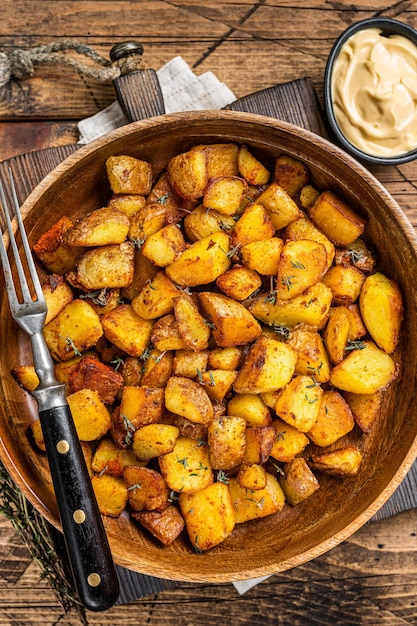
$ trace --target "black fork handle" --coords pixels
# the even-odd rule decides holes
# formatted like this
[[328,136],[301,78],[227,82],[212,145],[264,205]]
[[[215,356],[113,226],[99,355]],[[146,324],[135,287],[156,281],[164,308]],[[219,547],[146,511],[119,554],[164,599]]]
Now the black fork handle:
[[119,596],[119,585],[104,527],[94,494],[85,461],[68,405],[43,410],[39,413],[52,479],[70,564],[80,600],[85,607],[92,611],[103,611],[113,606]]

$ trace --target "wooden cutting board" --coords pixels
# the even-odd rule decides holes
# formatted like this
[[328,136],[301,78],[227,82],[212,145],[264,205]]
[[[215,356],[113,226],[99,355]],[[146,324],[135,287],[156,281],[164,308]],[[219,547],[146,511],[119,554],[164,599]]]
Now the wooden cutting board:
[[[244,97],[227,106],[228,110],[243,111],[274,117],[307,129],[322,136],[328,137],[325,121],[313,86],[308,77],[280,85]],[[68,145],[31,152],[17,156],[0,164],[0,178],[7,188],[8,168],[13,171],[19,198],[22,202],[40,181],[55,167],[67,157],[78,149],[79,145]],[[162,114],[163,106],[155,79],[154,72],[136,73],[120,78],[115,86],[118,97],[128,119],[141,119],[148,116]],[[121,592],[119,603],[127,603],[178,585],[175,581],[164,580],[140,574],[118,567]],[[370,521],[380,520],[417,507],[417,460],[397,490]],[[142,97],[145,92],[146,98]]]

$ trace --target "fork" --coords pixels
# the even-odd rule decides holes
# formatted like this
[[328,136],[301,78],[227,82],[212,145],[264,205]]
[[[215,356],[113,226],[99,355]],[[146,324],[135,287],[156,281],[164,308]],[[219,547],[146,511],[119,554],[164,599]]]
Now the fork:
[[[56,498],[70,564],[75,584],[80,600],[85,607],[93,611],[102,611],[108,609],[116,602],[119,592],[118,581],[105,531],[65,393],[65,387],[56,380],[54,373],[54,365],[42,332],[47,312],[47,308],[25,231],[12,172],[9,167],[10,187],[13,207],[22,241],[27,267],[25,271],[12,227],[12,213],[6,200],[5,191],[0,181],[0,197],[4,221],[6,225],[21,292],[18,296],[1,229],[0,234],[0,253],[11,314],[15,321],[30,337],[34,364],[40,383],[32,395],[36,398]],[[32,288],[28,283],[26,272],[30,277]]]

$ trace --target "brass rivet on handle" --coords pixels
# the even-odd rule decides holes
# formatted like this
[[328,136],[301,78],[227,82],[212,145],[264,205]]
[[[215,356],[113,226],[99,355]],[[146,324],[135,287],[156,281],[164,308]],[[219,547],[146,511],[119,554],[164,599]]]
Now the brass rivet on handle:
[[87,580],[88,584],[92,587],[97,587],[101,582],[101,578],[99,574],[95,573],[91,573],[88,577]]
[[69,443],[65,440],[60,440],[56,445],[56,447],[57,451],[61,454],[65,454],[69,451],[70,447]]
[[81,524],[85,521],[86,517],[84,511],[79,509],[74,511],[73,516],[74,521],[78,524]]

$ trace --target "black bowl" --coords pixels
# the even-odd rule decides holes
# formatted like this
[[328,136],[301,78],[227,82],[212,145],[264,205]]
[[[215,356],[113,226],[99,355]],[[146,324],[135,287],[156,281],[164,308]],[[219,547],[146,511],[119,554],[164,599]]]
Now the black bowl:
[[333,134],[335,141],[344,149],[359,160],[366,163],[388,165],[395,165],[411,161],[417,158],[417,149],[398,155],[390,157],[381,157],[369,154],[359,149],[347,139],[340,128],[334,113],[332,95],[332,75],[334,64],[344,44],[355,34],[360,31],[372,28],[377,28],[386,36],[395,35],[401,35],[412,41],[417,47],[417,30],[406,24],[390,18],[379,17],[362,20],[352,25],[344,31],[336,40],[330,52],[326,65],[324,83],[324,101],[327,120],[330,130]]

